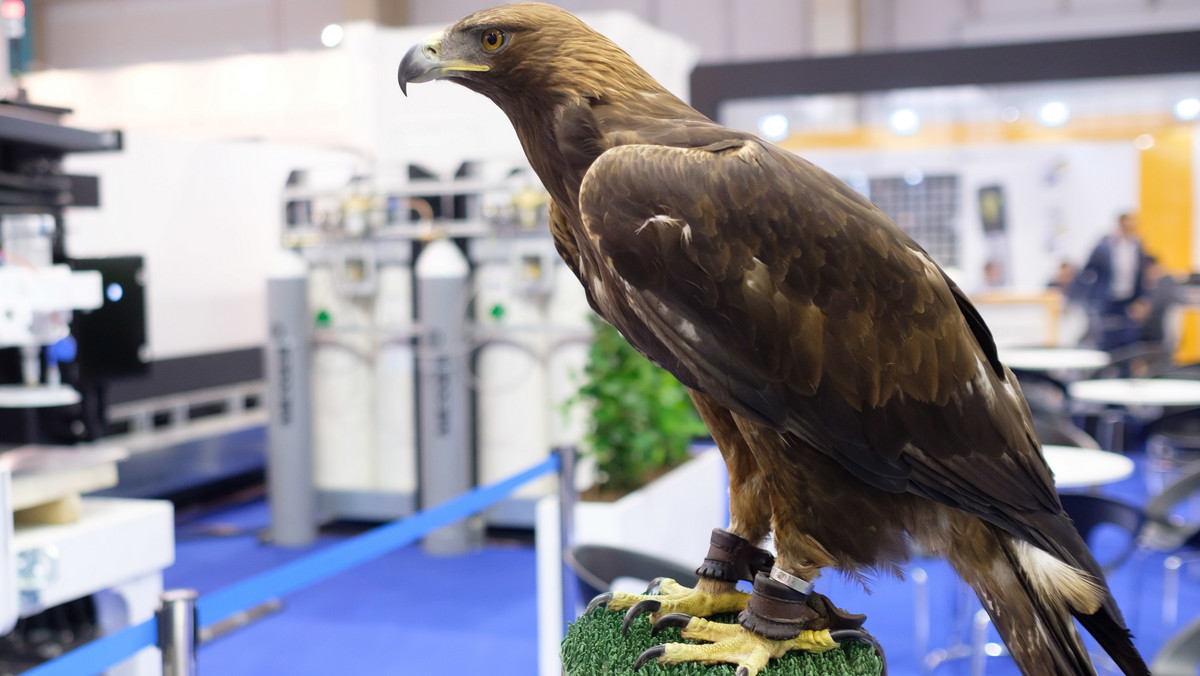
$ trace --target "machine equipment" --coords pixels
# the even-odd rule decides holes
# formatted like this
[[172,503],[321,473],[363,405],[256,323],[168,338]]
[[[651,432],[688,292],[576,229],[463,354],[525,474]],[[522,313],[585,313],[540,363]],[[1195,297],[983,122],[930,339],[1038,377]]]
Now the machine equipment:
[[[587,303],[578,284],[559,281],[570,273],[553,248],[546,221],[546,198],[523,166],[501,163],[465,162],[449,178],[423,167],[409,166],[400,172],[377,171],[342,186],[320,186],[303,172],[294,172],[287,189],[284,246],[299,252],[307,265],[307,325],[275,328],[275,317],[297,315],[272,305],[272,341],[267,354],[281,355],[275,336],[308,335],[308,393],[284,391],[282,385],[296,386],[294,372],[276,372],[268,358],[270,436],[284,438],[282,405],[299,397],[311,397],[311,489],[317,518],[391,519],[405,516],[479,484],[495,481],[545,458],[552,446],[575,443],[582,437],[579,406],[571,407],[573,374],[581,372],[589,333]],[[551,489],[547,484],[529,488],[484,516],[488,525],[529,528],[533,523],[533,502]],[[479,539],[482,523],[474,522],[447,543],[426,545],[434,551],[457,551]],[[293,509],[275,509],[277,532],[303,532],[303,527],[288,520],[312,518]],[[293,483],[270,486],[273,500],[307,504]],[[271,462],[300,463],[298,448],[273,448]],[[290,436],[292,445],[306,443],[302,436]]]

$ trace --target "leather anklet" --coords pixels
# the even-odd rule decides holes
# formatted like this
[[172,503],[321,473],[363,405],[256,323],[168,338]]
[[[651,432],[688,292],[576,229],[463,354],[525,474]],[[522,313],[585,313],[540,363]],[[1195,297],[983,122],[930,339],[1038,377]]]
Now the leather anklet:
[[714,529],[711,536],[709,552],[703,563],[696,571],[698,576],[730,582],[736,582],[740,580],[752,581],[759,572],[771,570],[775,558],[767,551],[754,546],[747,540],[722,529]]
[[760,571],[755,577],[753,592],[746,607],[739,616],[739,623],[748,630],[772,640],[789,640],[799,635],[806,625],[819,616],[818,612],[809,606],[807,602],[809,595],[771,578],[768,573]]

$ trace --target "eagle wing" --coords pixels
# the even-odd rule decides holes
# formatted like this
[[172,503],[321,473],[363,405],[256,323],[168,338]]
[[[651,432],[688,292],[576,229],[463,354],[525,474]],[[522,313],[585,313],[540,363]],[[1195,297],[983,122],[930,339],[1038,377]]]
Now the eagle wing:
[[604,315],[638,348],[689,386],[709,394],[738,414],[792,434],[833,457],[862,480],[890,492],[910,491],[977,514],[1031,541],[1041,541],[1033,515],[1061,510],[1023,399],[1011,373],[998,362],[990,333],[969,301],[915,242],[873,205],[831,175],[798,157],[749,137],[734,136],[701,148],[630,144],[607,149],[592,165],[582,183],[579,201],[586,241],[599,272],[584,280]]

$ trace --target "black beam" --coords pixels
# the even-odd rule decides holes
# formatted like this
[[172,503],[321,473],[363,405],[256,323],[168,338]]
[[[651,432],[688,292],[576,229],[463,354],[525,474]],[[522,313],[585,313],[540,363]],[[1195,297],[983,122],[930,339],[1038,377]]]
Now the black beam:
[[109,405],[164,396],[195,390],[227,386],[262,379],[264,375],[262,347],[256,347],[236,350],[160,360],[151,363],[148,374],[115,379],[108,382],[108,401]]
[[61,152],[107,151],[121,149],[122,141],[120,131],[96,132],[37,121],[9,115],[0,115],[0,141],[15,142],[32,146],[37,146]]
[[880,91],[906,88],[993,84],[1200,72],[1200,31],[1181,32],[1061,41],[928,50],[867,53],[848,56],[698,66],[691,76],[691,95],[694,108],[715,120],[721,102],[734,99]]

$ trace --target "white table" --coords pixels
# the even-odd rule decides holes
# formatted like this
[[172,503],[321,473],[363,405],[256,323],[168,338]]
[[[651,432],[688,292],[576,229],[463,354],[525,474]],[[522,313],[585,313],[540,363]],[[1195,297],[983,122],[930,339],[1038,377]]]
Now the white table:
[[1071,397],[1078,401],[1099,404],[1119,405],[1128,407],[1151,406],[1155,407],[1200,405],[1200,381],[1175,379],[1119,378],[1081,381],[1072,383],[1068,386]]
[[1000,361],[1010,368],[1034,371],[1045,371],[1092,370],[1106,367],[1112,360],[1106,351],[1076,348],[1046,348],[1028,347],[1026,348],[999,348],[998,353]]
[[1122,480],[1132,475],[1135,469],[1134,462],[1129,458],[1121,454],[1098,450],[1066,446],[1050,445],[1043,445],[1042,449],[1044,457],[1054,474],[1056,488],[1083,488],[1094,487]]
[[[69,601],[94,594],[100,633],[110,634],[154,617],[163,591],[162,570],[174,562],[174,517],[172,504],[166,501],[87,497],[79,501],[79,520],[67,524],[13,524],[13,509],[41,504],[59,498],[61,491],[91,490],[107,481],[110,465],[125,454],[120,449],[26,447],[0,454],[0,633],[4,633],[19,619]],[[156,648],[146,648],[105,672],[109,676],[152,676],[162,673],[162,661]]]

